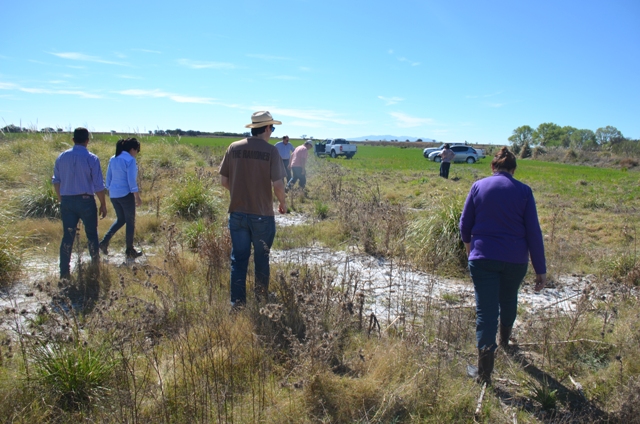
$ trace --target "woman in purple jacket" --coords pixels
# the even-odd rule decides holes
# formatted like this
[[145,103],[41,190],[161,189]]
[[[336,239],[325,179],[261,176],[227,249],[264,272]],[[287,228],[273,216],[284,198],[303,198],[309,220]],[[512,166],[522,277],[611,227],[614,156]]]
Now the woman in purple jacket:
[[493,176],[480,180],[473,184],[466,200],[460,220],[460,231],[468,257],[468,266],[474,285],[477,311],[476,332],[478,352],[478,368],[470,368],[470,375],[476,376],[480,382],[491,383],[490,376],[493,369],[497,335],[499,325],[500,344],[503,348],[507,347],[517,312],[517,298],[519,287],[525,276],[530,256],[536,275],[535,291],[542,290],[546,283],[546,267],[543,241],[534,198],[530,187],[514,179],[517,158],[504,146],[491,161]]

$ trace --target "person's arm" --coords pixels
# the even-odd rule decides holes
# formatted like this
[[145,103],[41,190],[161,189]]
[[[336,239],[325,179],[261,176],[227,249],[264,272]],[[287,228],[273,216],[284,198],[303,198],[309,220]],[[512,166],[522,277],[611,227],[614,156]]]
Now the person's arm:
[[104,189],[96,193],[97,197],[98,196],[100,203],[99,213],[100,219],[104,219],[105,218],[107,214],[106,199]]
[[229,178],[225,176],[221,175],[221,185],[225,188],[230,191],[230,189]]
[[60,183],[53,183],[54,188],[56,192],[58,201],[59,202],[61,201],[60,188]]
[[284,214],[287,212],[285,188],[283,180],[280,179],[272,182],[274,192],[279,202],[278,210],[280,214]]
[[129,164],[127,168],[127,178],[130,192],[134,194],[135,199],[135,203],[138,207],[142,205],[142,201],[139,193],[139,189],[137,183],[137,172],[138,174],[137,163],[135,157]]

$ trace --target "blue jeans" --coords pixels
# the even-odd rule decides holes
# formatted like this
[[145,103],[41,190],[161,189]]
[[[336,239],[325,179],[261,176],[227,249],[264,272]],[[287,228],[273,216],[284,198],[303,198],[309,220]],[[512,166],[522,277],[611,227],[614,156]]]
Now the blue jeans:
[[474,285],[475,291],[477,319],[476,324],[476,336],[478,349],[490,349],[494,352],[497,347],[496,338],[498,320],[505,327],[512,327],[517,314],[517,298],[520,285],[526,275],[528,264],[515,264],[502,261],[481,259],[469,261],[468,265]]
[[306,185],[306,176],[304,170],[304,168],[300,167],[292,167],[293,176],[289,181],[287,185],[288,188],[293,188],[294,184],[295,186],[296,181],[298,181],[300,187],[304,189]]
[[93,262],[97,263],[99,258],[98,243],[98,234],[97,230],[98,220],[97,206],[93,195],[77,195],[73,196],[61,196],[61,216],[63,227],[63,236],[60,248],[60,277],[68,277],[70,273],[70,263],[72,250],[79,220],[82,220],[88,241],[89,251]]
[[246,277],[252,244],[254,249],[255,291],[258,295],[267,295],[270,274],[269,259],[269,253],[275,237],[276,230],[274,217],[232,212],[229,217],[229,227],[232,245],[231,258],[231,275],[230,290],[232,303],[246,303]]
[[106,234],[105,234],[101,243],[109,245],[108,244],[110,240],[120,228],[126,224],[126,249],[133,249],[135,222],[135,212],[136,214],[135,198],[133,193],[132,193],[120,198],[111,198],[111,202],[115,211],[117,219],[112,225]]

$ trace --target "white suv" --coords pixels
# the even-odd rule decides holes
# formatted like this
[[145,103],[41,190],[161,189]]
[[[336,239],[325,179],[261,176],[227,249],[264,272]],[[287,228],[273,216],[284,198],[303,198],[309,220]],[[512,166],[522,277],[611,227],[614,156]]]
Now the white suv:
[[[445,148],[444,147],[445,144],[443,144],[439,147],[425,148],[423,151],[423,157],[428,158],[430,154],[436,151],[440,151]],[[456,146],[465,146],[465,143],[448,143],[451,147]]]
[[[475,149],[469,146],[465,145],[452,145],[451,150],[456,154],[452,162],[466,162],[470,164],[475,163],[479,157]],[[428,155],[428,159],[437,162],[441,162],[441,156],[442,150],[432,152]]]

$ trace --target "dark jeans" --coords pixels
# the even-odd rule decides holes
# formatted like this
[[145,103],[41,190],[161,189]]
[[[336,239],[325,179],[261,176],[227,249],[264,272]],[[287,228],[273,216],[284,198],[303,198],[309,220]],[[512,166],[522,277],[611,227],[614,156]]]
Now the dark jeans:
[[98,216],[96,203],[93,195],[78,195],[74,196],[61,196],[61,216],[63,227],[63,236],[60,248],[60,277],[68,277],[70,273],[70,268],[71,254],[79,220],[82,220],[88,241],[89,251],[93,262],[96,264],[99,258],[97,225],[98,223]]
[[111,198],[111,202],[115,211],[117,219],[112,225],[108,231],[104,236],[101,243],[109,245],[108,244],[117,231],[126,224],[126,249],[133,249],[135,222],[135,212],[136,214],[135,198],[133,193],[130,193],[122,198]]
[[449,162],[441,162],[440,169],[440,176],[444,178],[448,179],[450,166],[452,164]]
[[231,299],[232,304],[246,302],[246,277],[252,244],[254,249],[255,291],[258,296],[267,294],[270,274],[269,253],[274,240],[276,231],[274,216],[264,216],[233,212],[229,218],[229,229],[232,243],[231,260],[231,281],[230,285]]
[[295,186],[296,181],[298,181],[301,188],[305,188],[306,184],[306,176],[304,170],[304,168],[300,167],[292,167],[293,175],[293,176],[289,181],[287,185],[288,188],[293,188],[294,184]]
[[519,287],[527,271],[528,264],[517,264],[494,260],[470,260],[468,265],[474,285],[475,291],[477,319],[476,324],[477,349],[484,349],[489,348],[495,352],[496,346],[496,337],[498,321],[504,326],[509,327],[513,326],[517,312],[517,299]]
[[289,181],[291,178],[291,171],[289,168],[289,159],[282,159],[283,165],[285,169],[286,173],[286,179],[285,183]]

